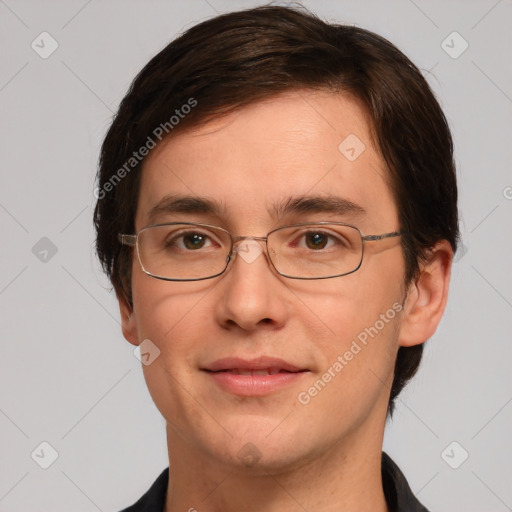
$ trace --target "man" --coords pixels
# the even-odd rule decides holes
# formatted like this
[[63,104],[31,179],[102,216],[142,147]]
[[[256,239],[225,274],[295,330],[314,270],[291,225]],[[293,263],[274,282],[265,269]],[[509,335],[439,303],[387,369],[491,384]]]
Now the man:
[[457,194],[451,137],[444,115],[418,69],[387,40],[357,27],[330,25],[305,12],[282,7],[263,7],[219,16],[191,28],[154,57],[135,79],[104,141],[101,154],[96,222],[98,254],[118,296],[124,337],[147,355],[144,374],[150,393],[166,421],[169,465],[150,489],[129,511],[359,511],[426,511],[412,494],[403,475],[382,449],[385,422],[397,395],[419,366],[423,343],[434,334],[446,304],[452,259],[458,239]]

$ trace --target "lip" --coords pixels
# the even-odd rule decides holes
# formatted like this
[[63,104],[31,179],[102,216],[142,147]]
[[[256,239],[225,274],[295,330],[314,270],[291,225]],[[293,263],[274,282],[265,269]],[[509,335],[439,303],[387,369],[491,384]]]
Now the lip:
[[[240,396],[263,396],[284,388],[296,383],[308,373],[308,369],[301,368],[279,358],[264,356],[249,360],[236,357],[225,358],[217,360],[201,370],[212,379],[215,383],[228,392]],[[262,374],[253,372],[264,372],[265,370],[270,373]]]
[[202,369],[214,372],[219,371],[239,369],[254,370],[263,370],[271,368],[276,368],[280,370],[291,372],[298,372],[304,370],[282,359],[266,356],[262,356],[248,360],[237,357],[230,357],[217,360]]

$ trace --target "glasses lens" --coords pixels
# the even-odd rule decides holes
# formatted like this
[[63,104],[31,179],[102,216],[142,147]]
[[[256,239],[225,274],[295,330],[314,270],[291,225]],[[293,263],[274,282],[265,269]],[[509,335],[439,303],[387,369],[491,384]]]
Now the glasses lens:
[[287,277],[316,279],[339,276],[353,272],[359,268],[362,258],[362,238],[358,229],[350,226],[331,224],[310,224],[281,228],[271,233],[268,238],[269,254],[274,266],[279,273]]
[[174,280],[187,280],[202,279],[215,276],[223,271],[226,265],[231,243],[228,233],[218,228],[201,225],[174,224],[145,227],[139,232],[137,241],[139,258],[144,271],[156,277]]

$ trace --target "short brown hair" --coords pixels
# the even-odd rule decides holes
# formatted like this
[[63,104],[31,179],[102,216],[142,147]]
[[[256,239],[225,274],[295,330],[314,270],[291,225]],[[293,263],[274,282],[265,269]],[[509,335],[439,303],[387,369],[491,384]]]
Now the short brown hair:
[[[367,30],[353,26],[326,23],[304,9],[275,6],[261,7],[220,15],[192,27],[157,54],[136,77],[122,102],[102,145],[98,175],[98,199],[94,214],[97,237],[96,245],[99,258],[118,295],[126,298],[131,307],[131,250],[118,244],[117,233],[134,233],[142,160],[126,166],[137,150],[144,146],[158,127],[164,127],[169,135],[285,91],[308,88],[347,93],[361,101],[369,114],[374,143],[389,168],[388,180],[398,206],[400,227],[405,233],[402,244],[406,267],[405,283],[417,276],[420,262],[428,257],[429,251],[439,240],[447,240],[455,252],[458,239],[457,191],[452,139],[446,119],[428,84],[416,66],[388,40]],[[411,347],[401,347],[398,352],[388,411],[392,414],[395,398],[417,369],[421,359],[423,344]],[[191,98],[195,104],[176,122],[170,121],[185,104],[191,105]]]

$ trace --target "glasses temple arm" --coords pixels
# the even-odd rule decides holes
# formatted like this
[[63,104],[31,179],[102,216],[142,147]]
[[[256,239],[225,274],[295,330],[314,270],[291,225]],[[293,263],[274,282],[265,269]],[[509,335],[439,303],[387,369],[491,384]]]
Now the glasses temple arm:
[[137,245],[136,244],[136,235],[120,234],[118,234],[117,237],[120,243],[124,245],[133,246]]
[[394,232],[386,233],[378,235],[367,235],[362,237],[363,241],[376,241],[384,239],[389,238],[400,236],[404,233],[403,232],[397,231]]

